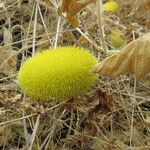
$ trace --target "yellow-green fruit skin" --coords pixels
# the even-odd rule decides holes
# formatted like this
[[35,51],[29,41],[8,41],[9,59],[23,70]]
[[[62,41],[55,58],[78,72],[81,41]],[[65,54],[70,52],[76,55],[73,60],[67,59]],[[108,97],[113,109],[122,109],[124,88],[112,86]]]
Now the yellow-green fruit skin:
[[97,75],[96,75],[91,71],[94,66],[97,62],[97,61],[96,57],[89,52],[89,51],[82,48],[76,47],[58,47],[60,48],[49,49],[37,54],[34,56],[26,60],[20,69],[18,76],[18,82],[22,90],[33,100],[42,101],[52,99],[52,98],[61,101],[69,99],[73,97],[81,94],[89,90],[92,86],[97,78]]
[[104,10],[108,12],[117,13],[119,7],[117,2],[113,1],[109,1],[111,2],[107,2],[102,6],[104,6]]
[[126,43],[126,41],[125,37],[122,36],[124,35],[122,35],[120,30],[116,29],[112,31],[110,35],[110,37],[111,43],[114,48],[118,48],[122,46]]

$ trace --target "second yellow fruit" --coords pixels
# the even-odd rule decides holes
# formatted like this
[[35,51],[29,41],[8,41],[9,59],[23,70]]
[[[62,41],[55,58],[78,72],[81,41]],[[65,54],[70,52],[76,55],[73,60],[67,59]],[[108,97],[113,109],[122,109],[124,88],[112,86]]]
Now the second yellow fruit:
[[102,6],[104,6],[104,10],[108,12],[117,13],[119,7],[117,2],[113,1],[109,1],[111,2],[107,2]]

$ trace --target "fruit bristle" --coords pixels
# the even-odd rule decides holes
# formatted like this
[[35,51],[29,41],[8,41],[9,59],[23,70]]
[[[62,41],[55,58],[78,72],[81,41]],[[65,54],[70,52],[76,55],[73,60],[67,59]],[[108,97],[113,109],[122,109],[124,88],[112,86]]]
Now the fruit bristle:
[[108,12],[117,13],[118,11],[118,7],[119,9],[118,3],[114,1],[108,1],[110,2],[106,2],[103,6],[104,6],[104,10]]
[[31,99],[40,101],[54,98],[55,99],[60,101],[69,99],[73,97],[81,94],[89,90],[92,86],[97,77],[96,75],[92,73],[92,68],[96,64],[97,60],[96,57],[87,50],[77,47],[58,47],[60,48],[49,49],[37,54],[26,61],[24,63],[20,69],[18,77],[19,84],[21,88]]

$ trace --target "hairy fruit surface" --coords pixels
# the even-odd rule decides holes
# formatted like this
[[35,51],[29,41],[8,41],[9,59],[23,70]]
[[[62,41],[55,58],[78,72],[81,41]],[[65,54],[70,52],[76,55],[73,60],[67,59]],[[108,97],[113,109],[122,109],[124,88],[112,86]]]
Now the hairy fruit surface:
[[82,48],[76,47],[58,47],[60,48],[49,49],[37,54],[26,61],[24,63],[20,69],[20,71],[18,77],[18,81],[21,88],[31,99],[36,100],[47,100],[53,98],[60,101],[62,100],[66,100],[83,93],[90,89],[97,78],[97,76],[91,72],[92,69],[97,62],[97,61],[96,57],[86,50]]
[[109,1],[111,2],[107,2],[102,6],[104,6],[104,10],[108,12],[117,13],[118,9],[118,7],[119,7],[117,2],[113,1]]
[[124,37],[119,29],[115,29],[114,31],[113,29],[110,35],[110,38],[112,46],[115,48],[119,48],[125,44],[126,42],[126,41],[125,37]]

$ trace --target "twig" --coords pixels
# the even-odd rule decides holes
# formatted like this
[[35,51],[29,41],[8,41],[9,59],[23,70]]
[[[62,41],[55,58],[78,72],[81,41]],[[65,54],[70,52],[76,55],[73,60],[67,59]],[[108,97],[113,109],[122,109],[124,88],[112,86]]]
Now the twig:
[[41,117],[40,113],[37,117],[36,121],[33,132],[31,138],[30,145],[28,149],[28,150],[32,150],[34,140],[36,136],[36,134],[40,121],[40,115]]
[[60,25],[61,17],[59,15],[58,18],[57,27],[55,39],[54,48],[58,47],[57,46],[59,33]]
[[[20,118],[14,119],[8,121],[2,122],[1,121],[0,126],[11,123],[22,120],[22,119],[29,118],[33,116],[37,115],[37,113],[33,113],[33,114],[28,115]],[[55,108],[56,108],[61,105],[66,103],[66,101],[64,101],[60,103],[47,109],[46,111],[49,111]]]
[[98,24],[99,22],[98,26],[99,24],[100,33],[100,37],[103,49],[106,54],[107,52],[107,48],[105,42],[104,26],[103,25],[103,15],[102,4],[102,0],[98,0],[97,3],[98,3],[97,7],[98,17]]
[[87,42],[88,41],[97,49],[102,52],[104,50],[102,48],[97,45],[92,41],[91,40],[91,39],[84,34],[81,30],[80,28],[76,28],[76,29],[86,40],[87,38]]
[[7,77],[1,78],[0,81],[4,81],[11,78],[15,77],[19,74],[14,74],[12,75],[11,75]]
[[[1,70],[8,61],[9,60],[14,56],[18,54],[24,50],[28,49],[29,48],[33,47],[33,45],[29,45],[29,46],[24,47],[18,51],[17,51],[13,54],[9,56],[9,57],[5,59],[5,61],[1,64],[0,68]],[[39,43],[35,44],[37,46],[41,44],[43,44],[47,42],[49,40],[44,40],[46,41],[43,41]]]
[[8,124],[19,121],[23,119],[32,117],[33,116],[37,115],[37,113],[33,113],[33,114],[28,115],[20,118],[14,119],[8,121],[2,122],[1,121],[0,126],[7,124]]
[[[46,143],[45,148],[44,150],[48,150],[50,148],[48,148],[50,144],[51,140],[53,136],[53,134],[55,130],[56,129],[59,122],[60,119],[61,121],[61,119],[65,113],[66,112],[65,108],[62,113],[59,117],[60,118],[56,119],[54,123],[52,128],[50,129],[52,129],[49,134],[47,140],[47,142],[45,141],[46,142],[45,145]],[[42,147],[40,147],[41,149],[39,150],[42,150]],[[53,118],[55,118],[54,115]]]
[[[27,38],[19,41],[13,42],[9,44],[4,45],[0,47],[1,48],[9,47],[11,45],[20,44],[18,43],[26,42],[34,39],[32,38],[34,37],[29,37],[31,38]],[[59,33],[64,33],[68,31],[69,32],[75,31],[77,29],[66,29],[68,30],[59,31]],[[34,38],[41,38],[45,36],[47,34],[41,34],[43,35],[39,35]],[[50,35],[56,34],[56,32],[50,32],[52,33],[47,33]]]
[[[28,143],[28,136],[27,127],[26,118],[24,118],[23,121],[23,126],[25,138],[26,144]],[[25,117],[25,112],[26,111],[22,110],[22,116]]]
[[[36,2],[34,2],[32,11],[30,19],[28,28],[26,36],[27,39],[29,36],[30,30],[32,22],[32,18],[33,20],[35,10]],[[25,44],[26,46],[27,44],[27,40]],[[33,37],[32,38],[33,40]]]
[[63,101],[58,104],[47,109],[46,111],[49,111],[61,105],[66,103],[68,101]]
[[[83,33],[80,28],[76,28],[77,31],[86,39],[87,39],[87,42],[88,40],[90,44],[91,44],[97,49],[102,52],[103,50],[103,49],[94,43],[90,38],[86,36],[87,35]],[[42,1],[37,0],[39,3],[49,9],[50,9],[48,6],[41,2]],[[55,1],[50,0],[54,7],[57,9],[59,7],[53,2]],[[65,16],[62,12],[62,16],[65,17]],[[56,41],[56,39],[54,40]],[[55,43],[56,43],[57,42],[55,42]]]
[[48,30],[44,21],[41,10],[38,2],[37,5],[40,17],[41,17],[42,23],[44,27],[45,31],[50,42],[51,42],[50,36],[49,35]]
[[34,21],[33,34],[33,45],[32,52],[32,56],[35,55],[35,41],[36,37],[35,39],[36,35],[36,29],[37,21],[38,7],[38,2],[36,3],[35,16]]
[[131,118],[132,116],[131,121],[130,135],[130,147],[132,150],[132,143],[133,133],[133,129],[134,117],[134,113],[136,98],[135,96],[136,92],[136,77],[134,77],[134,93],[132,101],[132,114]]

